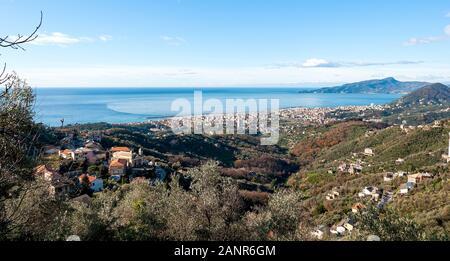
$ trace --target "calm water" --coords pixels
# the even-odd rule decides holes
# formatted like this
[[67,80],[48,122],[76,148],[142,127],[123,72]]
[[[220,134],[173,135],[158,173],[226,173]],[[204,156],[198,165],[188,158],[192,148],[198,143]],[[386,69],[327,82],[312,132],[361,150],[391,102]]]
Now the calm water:
[[[36,120],[51,126],[60,126],[60,119],[64,118],[66,124],[102,122],[115,123],[140,122],[152,119],[159,119],[176,115],[179,112],[171,112],[171,102],[182,97],[192,101],[194,89],[188,88],[165,89],[159,88],[98,88],[94,89],[40,88],[35,90],[37,95],[36,108]],[[212,98],[223,100],[228,98],[235,99],[279,99],[281,108],[298,107],[333,107],[351,105],[386,104],[400,97],[399,95],[385,94],[304,94],[297,93],[302,89],[288,88],[211,88],[202,90],[204,100]]]

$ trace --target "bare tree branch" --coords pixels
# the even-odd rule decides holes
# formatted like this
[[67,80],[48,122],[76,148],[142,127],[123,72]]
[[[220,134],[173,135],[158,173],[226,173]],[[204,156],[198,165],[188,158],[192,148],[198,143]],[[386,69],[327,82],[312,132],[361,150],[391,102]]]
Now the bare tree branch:
[[[2,37],[4,38],[0,37],[0,48],[8,48],[24,50],[26,49],[21,45],[34,41],[38,36],[37,33],[38,31],[41,27],[43,22],[43,13],[41,10],[40,15],[40,20],[34,31],[27,36],[26,37],[22,35],[19,34],[15,39],[10,39],[12,38],[8,36]],[[12,75],[6,73],[6,63],[5,63],[2,70],[0,72],[0,85],[2,85],[9,81],[12,76]],[[0,95],[0,97],[4,96],[8,91],[8,90],[7,86],[5,88]]]
[[0,36],[0,47],[7,48],[18,49],[25,50],[21,45],[35,40],[38,36],[37,33],[41,26],[42,26],[43,18],[43,13],[41,10],[40,21],[40,22],[32,33],[25,37],[25,36],[19,34],[15,39],[9,39],[12,37],[6,36],[2,38]]

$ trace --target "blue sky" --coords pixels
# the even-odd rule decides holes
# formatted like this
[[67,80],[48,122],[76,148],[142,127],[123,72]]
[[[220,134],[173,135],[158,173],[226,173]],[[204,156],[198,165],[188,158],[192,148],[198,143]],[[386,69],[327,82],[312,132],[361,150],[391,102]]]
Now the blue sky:
[[196,86],[323,86],[368,79],[394,76],[401,80],[450,81],[450,2],[446,0],[425,1],[421,0],[340,0],[301,0],[152,0],[148,1],[80,0],[0,0],[2,15],[1,34],[27,34],[38,21],[40,9],[44,12],[44,24],[40,31],[40,37],[33,43],[26,46],[26,52],[7,50],[2,50],[1,61],[28,79],[33,86],[44,87],[63,87],[142,86],[149,87]]

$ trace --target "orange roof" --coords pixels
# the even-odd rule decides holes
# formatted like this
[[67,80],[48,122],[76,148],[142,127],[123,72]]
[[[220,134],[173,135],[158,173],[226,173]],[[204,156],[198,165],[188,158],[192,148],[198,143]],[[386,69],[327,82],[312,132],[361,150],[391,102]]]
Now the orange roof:
[[111,150],[113,152],[129,152],[131,151],[130,148],[126,147],[112,147]]
[[[45,165],[41,165],[35,168],[35,174],[36,176],[45,178],[52,182],[53,185],[62,185],[69,184],[72,182],[64,176],[60,174],[56,171],[51,168],[51,167]],[[50,178],[45,176],[47,173],[50,174]]]
[[87,175],[89,182],[90,183],[94,182],[97,178],[94,176],[92,176],[84,174],[80,176],[79,179],[81,183],[86,177]]
[[127,161],[123,159],[113,159],[110,164],[110,167],[120,168],[124,168],[127,164]]
[[366,206],[361,203],[357,203],[353,205],[352,209],[356,209],[360,210],[366,208],[364,207]]

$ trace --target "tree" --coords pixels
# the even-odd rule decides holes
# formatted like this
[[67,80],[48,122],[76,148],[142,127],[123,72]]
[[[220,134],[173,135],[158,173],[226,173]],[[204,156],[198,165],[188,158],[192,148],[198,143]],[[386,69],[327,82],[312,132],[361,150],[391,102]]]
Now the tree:
[[[179,176],[172,179],[162,199],[164,207],[161,213],[162,217],[166,220],[166,226],[164,239],[173,240],[240,240],[245,239],[247,233],[242,233],[243,228],[242,217],[244,213],[243,208],[243,202],[238,190],[237,184],[230,178],[221,177],[217,163],[209,162],[202,166],[190,170],[186,173],[186,177]],[[182,185],[182,183],[187,179],[188,185]]]
[[[37,153],[36,144],[38,133],[38,129],[33,120],[33,113],[34,95],[31,87],[14,73],[10,74],[6,72],[6,63],[0,73],[0,84],[3,88],[0,92],[0,233],[1,237],[6,237],[11,230],[10,227],[15,223],[14,219],[23,200],[19,200],[16,204],[9,204],[9,207],[13,207],[13,210],[6,210],[8,201],[23,197],[22,193],[26,192],[24,184],[32,179],[32,172],[35,165],[35,157]],[[39,23],[35,30],[27,36],[18,35],[14,38],[7,36],[0,39],[0,48],[24,49],[22,45],[36,39],[38,31],[42,24],[42,11],[41,18]]]
[[375,235],[381,238],[382,241],[414,241],[427,240],[427,237],[422,227],[413,220],[399,215],[396,211],[388,208],[380,209],[374,206],[369,206],[366,210],[356,215],[356,219],[358,222],[358,234],[355,236],[359,239],[364,240],[370,235]]
[[6,200],[16,197],[22,192],[21,189],[24,182],[32,180],[32,174],[35,163],[35,157],[37,153],[36,143],[38,136],[37,128],[33,120],[33,112],[32,108],[34,100],[34,95],[30,87],[26,82],[15,76],[10,78],[6,84],[6,90],[0,98],[0,233],[8,229],[6,228],[12,221],[9,217],[5,215],[4,204]]
[[270,196],[268,207],[260,209],[258,212],[252,212],[247,215],[246,222],[252,234],[252,240],[302,240],[306,238],[306,232],[303,231],[303,226],[301,218],[303,210],[301,204],[304,196],[299,192],[290,190],[281,190]]

